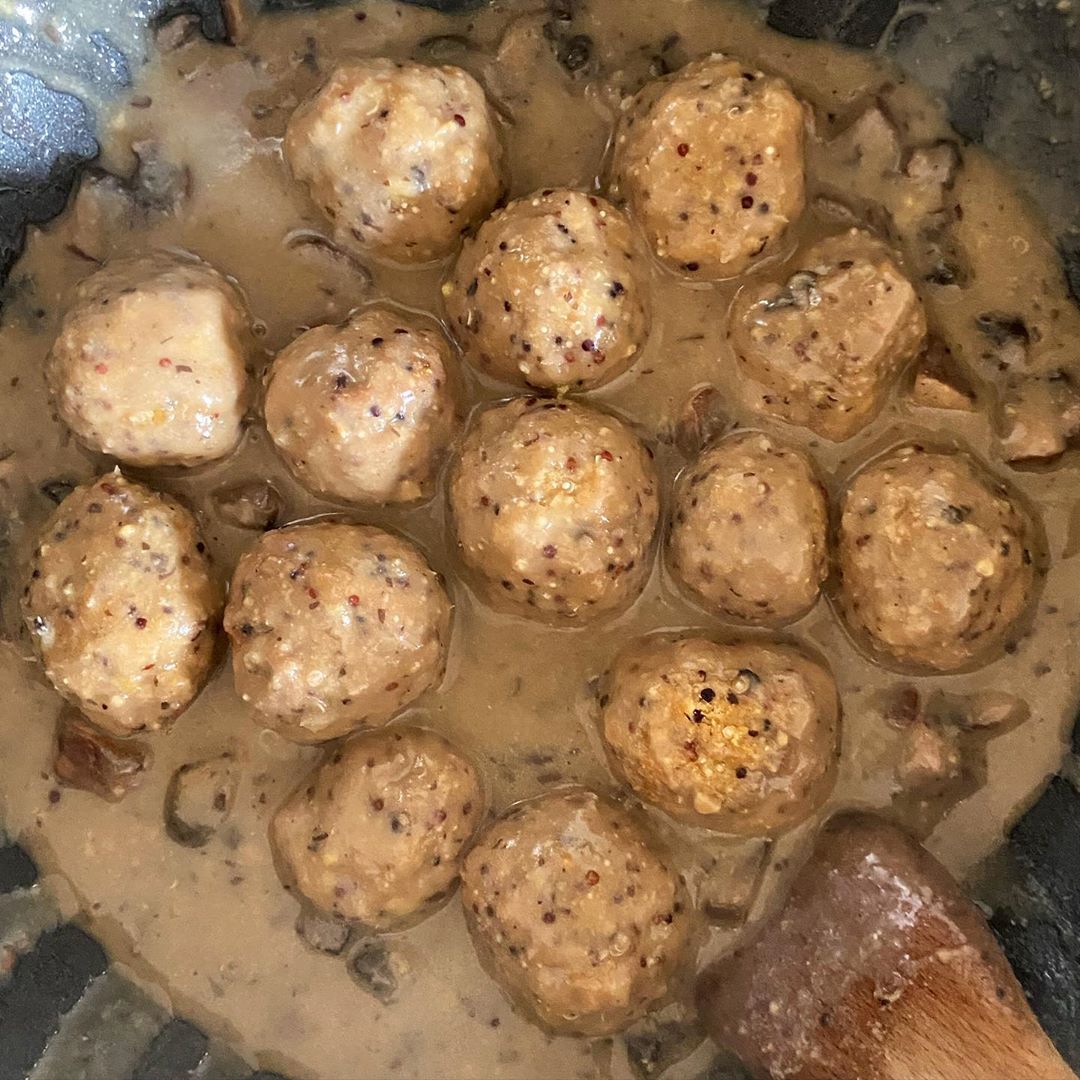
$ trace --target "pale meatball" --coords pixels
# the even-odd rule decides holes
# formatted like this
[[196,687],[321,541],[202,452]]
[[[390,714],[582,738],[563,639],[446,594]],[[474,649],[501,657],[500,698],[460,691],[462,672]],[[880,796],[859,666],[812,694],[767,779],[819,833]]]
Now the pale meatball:
[[352,503],[377,504],[409,502],[431,494],[439,467],[455,428],[455,404],[447,373],[452,362],[449,347],[439,330],[382,307],[365,310],[341,326],[321,326],[308,330],[277,355],[269,374],[265,404],[266,425],[275,445],[299,481],[314,492]]
[[271,824],[271,841],[283,881],[307,902],[323,912],[381,929],[416,921],[448,896],[458,877],[463,856],[484,818],[485,796],[476,768],[443,737],[425,729],[397,726],[358,735],[332,751],[278,810]]
[[550,189],[517,201],[488,220],[473,240],[467,241],[445,293],[448,315],[468,360],[480,371],[502,381],[544,388],[598,386],[627,370],[644,343],[649,325],[647,268],[637,248],[632,226],[621,212],[604,200],[575,191]]
[[217,659],[218,624],[222,605],[221,590],[212,576],[209,557],[193,514],[169,498],[114,473],[77,488],[59,505],[42,532],[32,558],[29,581],[21,601],[25,619],[52,685],[100,727],[119,736],[165,727],[188,707],[205,684]]
[[902,370],[921,352],[928,328],[920,298],[883,245],[855,230],[816,244],[797,261],[800,269],[783,284],[769,283],[748,289],[737,298],[730,315],[729,335],[748,408],[808,428],[829,440],[840,441],[853,436],[878,414]]
[[592,792],[572,789],[550,793],[516,806],[484,832],[466,859],[462,874],[462,900],[473,939],[484,967],[522,1009],[549,1030],[596,1036],[618,1031],[660,1003],[687,962],[692,919],[680,879],[650,833],[622,807]]
[[80,283],[46,362],[46,378],[58,415],[88,448],[137,466],[193,466],[222,458],[237,446],[250,396],[248,368],[254,354],[250,318],[239,292],[219,273],[199,260],[159,253],[111,262]]
[[466,439],[452,473],[449,496],[461,554],[490,601],[529,617],[585,621],[627,606],[640,592],[649,576],[653,539],[659,515],[658,482],[650,451],[625,424],[611,416],[578,404],[529,398],[515,400],[482,413]]
[[738,432],[709,447],[681,474],[675,489],[672,525],[668,540],[669,563],[674,574],[708,610],[749,622],[775,624],[793,621],[814,606],[827,572],[828,511],[824,490],[807,456],[767,435],[755,432]]
[[336,68],[324,85],[292,115],[285,138],[285,154],[295,178],[307,186],[313,199],[333,223],[337,240],[399,263],[421,263],[444,257],[454,250],[462,234],[487,217],[504,192],[502,149],[496,121],[481,86],[469,73],[452,66],[435,67],[380,58],[352,61]]
[[756,257],[773,252],[804,207],[804,109],[782,80],[753,70],[735,59],[716,55],[691,63],[677,73],[649,83],[627,104],[616,134],[612,174],[613,188],[641,223],[658,257],[671,267],[698,279],[730,278],[744,271]]
[[841,577],[839,605],[850,626],[882,659],[905,667],[952,672],[988,659],[1006,643],[1033,596],[1035,583],[1034,548],[1037,532],[1034,521],[1013,492],[966,454],[932,452],[908,445],[871,464],[856,476],[842,499],[837,560]]
[[722,644],[700,638],[671,639],[649,636],[620,653],[601,685],[601,730],[612,766],[638,795],[678,819],[729,834],[764,835],[800,823],[822,804],[832,787],[839,750],[840,707],[836,684],[828,669],[793,646],[756,640]]
[[294,741],[308,743],[327,741],[359,728],[380,726],[443,678],[450,629],[451,605],[440,579],[412,543],[376,528],[332,522],[295,525],[265,534],[240,560],[231,583],[224,624],[231,641],[236,690],[262,723]]

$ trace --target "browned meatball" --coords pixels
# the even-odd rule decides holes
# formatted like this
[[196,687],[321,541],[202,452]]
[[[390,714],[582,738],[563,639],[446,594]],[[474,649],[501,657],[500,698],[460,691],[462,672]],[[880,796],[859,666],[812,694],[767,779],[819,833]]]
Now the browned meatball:
[[600,1035],[618,1031],[663,1000],[686,959],[691,920],[681,881],[648,831],[616,803],[585,790],[562,790],[519,804],[486,830],[467,857],[462,873],[462,900],[477,951],[488,973],[539,1023],[553,1031]]
[[622,608],[640,593],[649,574],[653,539],[659,512],[656,475],[649,451],[621,420],[578,404],[530,399],[515,400],[482,413],[468,435],[452,473],[449,496],[462,555],[490,599],[523,615],[585,620]]
[[614,663],[602,685],[602,733],[613,765],[638,795],[683,821],[730,833],[759,835],[792,826],[806,818],[822,803],[832,786],[839,747],[839,700],[832,673],[794,647],[755,640],[723,645],[700,638],[673,640],[651,636],[625,650]]
[[782,80],[762,74],[731,58],[714,55],[689,64],[679,72],[647,84],[625,110],[615,138],[612,185],[643,226],[658,257],[672,267],[699,278],[729,278],[745,270],[754,258],[775,249],[791,222],[799,218],[805,204],[803,143],[805,120],[802,106]]
[[927,330],[925,315],[918,296],[882,244],[854,230],[816,244],[797,261],[800,268],[784,285],[769,283],[749,288],[737,298],[731,312],[729,331],[748,408],[807,428],[828,439],[839,441],[854,435],[877,415],[901,371],[921,350]]
[[649,326],[647,268],[637,250],[633,229],[623,214],[605,200],[571,190],[548,190],[516,201],[484,223],[475,239],[467,241],[452,278],[444,288],[447,310],[467,358],[481,371],[503,381],[545,388],[568,386],[597,386],[626,371],[644,343]]
[[271,841],[284,882],[318,910],[381,929],[416,920],[447,896],[456,882],[465,850],[484,819],[485,796],[477,770],[445,738],[426,729],[396,726],[355,736],[333,750],[278,810],[271,824]]
[[449,346],[439,331],[388,308],[375,307],[356,315],[342,326],[321,326],[308,330],[277,355],[269,375],[265,405],[266,425],[276,446],[298,479],[313,491],[347,501],[365,504],[408,502],[431,494],[439,465],[455,428],[455,405],[447,374],[451,359]]
[[296,742],[322,742],[362,727],[381,725],[439,681],[444,673],[450,626],[451,604],[436,573],[412,543],[376,528],[326,521],[292,526],[267,533],[241,558],[231,583],[224,626],[232,642],[234,679],[238,693],[253,709],[258,720]]
[[827,507],[824,491],[807,456],[760,432],[738,432],[707,448],[677,481],[668,550],[671,570],[709,610],[754,623],[783,623],[796,619],[813,607],[827,572]]
[[99,726],[119,736],[164,727],[186,709],[204,685],[214,665],[222,592],[211,576],[209,558],[193,515],[169,498],[114,473],[77,488],[58,507],[40,535],[23,598],[23,613],[52,685]]
[[461,234],[484,219],[501,197],[504,188],[501,143],[495,119],[480,84],[465,71],[451,66],[435,67],[378,58],[351,61],[338,67],[319,91],[295,111],[285,136],[285,153],[295,178],[308,186],[313,199],[333,222],[337,240],[400,263],[419,263],[441,258],[454,251]]
[[967,454],[930,452],[908,445],[870,464],[854,478],[843,499],[839,535],[840,607],[852,629],[886,660],[911,667],[941,671],[954,671],[986,658],[1005,642],[1032,596],[1035,579],[1032,550],[1037,528],[1014,494]]
[[241,295],[220,273],[196,259],[160,253],[114,261],[81,282],[46,363],[47,382],[60,417],[89,448],[143,467],[167,465],[192,466],[224,457],[236,447],[249,398],[247,367],[253,353],[250,319]]

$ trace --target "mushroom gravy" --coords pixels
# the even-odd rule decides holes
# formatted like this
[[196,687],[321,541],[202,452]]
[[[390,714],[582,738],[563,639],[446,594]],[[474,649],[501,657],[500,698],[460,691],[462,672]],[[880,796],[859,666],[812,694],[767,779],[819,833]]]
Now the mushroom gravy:
[[[823,816],[836,807],[877,807],[913,826],[954,873],[964,875],[1001,843],[1006,828],[1059,765],[1076,705],[1080,470],[1070,454],[1037,468],[1007,466],[991,415],[1007,376],[1052,375],[1076,362],[1080,315],[1067,296],[1052,243],[1004,169],[966,145],[946,198],[949,222],[928,230],[924,194],[907,153],[952,138],[938,106],[880,59],[775,35],[744,7],[715,0],[587,0],[544,4],[502,0],[468,16],[445,16],[407,5],[374,0],[348,9],[257,16],[241,27],[235,47],[164,29],[161,51],[103,127],[102,167],[133,180],[130,192],[90,181],[64,217],[32,234],[8,284],[0,333],[0,474],[3,526],[0,757],[4,770],[0,814],[5,829],[80,898],[87,923],[135,978],[261,1065],[304,1077],[623,1077],[631,1074],[625,1037],[590,1041],[548,1036],[516,1015],[476,961],[456,898],[417,927],[360,945],[352,966],[397,983],[386,1001],[356,985],[343,958],[313,951],[296,933],[297,903],[279,884],[266,840],[269,817],[320,754],[258,729],[235,694],[227,665],[169,733],[137,737],[154,756],[141,785],[116,804],[58,784],[51,769],[60,698],[44,683],[18,619],[17,600],[34,537],[64,487],[112,468],[78,447],[51,414],[40,369],[75,286],[102,258],[164,246],[192,251],[235,279],[249,300],[268,358],[308,326],[342,321],[350,310],[378,298],[442,319],[445,266],[405,269],[346,257],[325,239],[326,224],[282,164],[281,139],[289,114],[344,55],[386,55],[462,65],[482,81],[504,121],[513,197],[555,184],[600,190],[618,101],[648,78],[716,50],[785,77],[813,112],[807,154],[809,207],[775,256],[743,277],[711,286],[686,282],[653,265],[654,329],[630,372],[585,398],[626,416],[656,450],[665,496],[704,429],[733,422],[769,431],[811,453],[835,502],[852,472],[881,451],[909,439],[967,446],[1016,487],[1043,520],[1046,569],[1027,629],[985,668],[936,678],[893,673],[871,662],[852,644],[826,597],[779,637],[800,641],[826,659],[837,679],[845,713],[838,781],[827,806],[807,824],[767,842],[707,834],[646,811],[668,842],[698,904],[712,914],[701,960],[729,946],[768,907]],[[223,581],[258,534],[222,514],[221,488],[269,479],[283,499],[282,522],[330,513],[399,530],[416,541],[446,578],[457,609],[447,679],[401,718],[444,732],[482,767],[494,809],[564,782],[615,790],[596,732],[595,682],[628,639],[659,629],[692,628],[720,636],[771,636],[707,615],[678,592],[658,557],[644,595],[619,618],[565,631],[491,612],[468,591],[450,535],[442,495],[416,508],[361,513],[312,497],[293,481],[256,418],[234,456],[194,472],[127,470],[196,510]],[[913,405],[907,379],[868,428],[841,445],[742,412],[734,386],[725,315],[746,279],[776,274],[795,248],[856,223],[889,232],[925,302],[932,328],[972,377],[978,408],[950,412]],[[238,765],[234,810],[200,848],[177,843],[165,831],[163,807],[176,769],[230,752]],[[956,736],[957,776],[922,791],[903,788],[904,709],[914,710],[912,687],[931,708],[967,720]],[[687,1035],[671,1077],[697,1075],[715,1051]],[[508,396],[461,365],[464,406]],[[996,730],[976,726],[994,713],[1031,713]],[[681,1023],[687,1009],[676,1001],[660,1017]]]

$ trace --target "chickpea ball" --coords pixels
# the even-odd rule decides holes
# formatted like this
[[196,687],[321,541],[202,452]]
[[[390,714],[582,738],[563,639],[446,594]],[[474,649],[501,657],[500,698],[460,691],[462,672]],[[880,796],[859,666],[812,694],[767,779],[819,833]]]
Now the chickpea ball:
[[333,224],[335,239],[344,244],[399,263],[422,263],[448,256],[456,247],[462,234],[483,221],[504,194],[502,148],[496,121],[480,83],[462,69],[375,58],[351,61],[336,68],[324,85],[291,116],[283,147],[294,177],[308,188],[312,198]]
[[645,342],[649,323],[647,270],[628,219],[608,201],[570,189],[546,190],[512,203],[485,222],[474,239],[467,240],[453,275],[444,290],[448,315],[468,360],[482,372],[504,382],[547,389],[566,386],[597,387],[627,370]]

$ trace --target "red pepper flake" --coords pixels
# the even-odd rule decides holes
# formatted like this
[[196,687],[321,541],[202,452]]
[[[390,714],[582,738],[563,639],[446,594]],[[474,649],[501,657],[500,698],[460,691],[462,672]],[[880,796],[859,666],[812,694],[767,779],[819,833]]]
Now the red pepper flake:
[[454,114],[454,120],[458,125],[462,127],[466,126],[466,121],[463,115],[459,114]]
[[745,177],[745,181],[748,186],[752,187],[756,185],[758,178],[756,174],[752,172],[748,172]]
[[354,607],[359,605],[360,600],[359,595],[353,594],[348,597],[348,601],[349,605]]
[[167,368],[172,366],[172,362],[170,358],[164,357],[159,360],[159,366],[163,368]]
[[587,339],[581,343],[581,349],[586,352],[592,352],[595,347],[594,341]]
[[556,920],[556,916],[554,912],[548,911],[543,914],[542,919],[544,923],[549,924],[553,924]]
[[551,544],[548,544],[543,547],[542,551],[543,557],[550,559],[555,557],[557,553],[557,549],[555,545]]
[[384,808],[385,803],[382,798],[376,798],[371,800],[371,807],[376,812],[381,812]]
[[565,467],[567,471],[575,471],[577,467],[577,460],[573,457],[568,457],[565,463]]
[[144,629],[148,624],[148,620],[144,617],[141,616],[135,619],[135,623],[136,628],[140,629]]
[[690,148],[687,143],[680,143],[677,148],[677,152],[680,157],[685,157],[688,155]]
[[752,208],[754,204],[754,197],[748,194],[741,197],[741,205],[743,209],[748,209]]
[[318,591],[314,588],[310,587],[307,589],[307,593],[311,599],[318,599]]
[[606,317],[602,314],[597,316],[596,323],[596,327],[602,327],[606,326],[607,322]]
[[614,455],[608,450],[605,449],[600,451],[599,455],[604,461],[610,462],[614,460]]
[[399,688],[399,684],[397,681],[393,681],[389,683],[384,688],[386,692],[391,692]]
[[100,375],[104,375],[108,373],[108,366],[104,363],[97,363],[94,369],[96,373]]
[[584,877],[586,882],[590,887],[594,887],[600,882],[600,875],[594,870],[589,870]]
[[386,613],[385,609],[377,609],[377,617],[380,624],[384,624],[386,617]]

